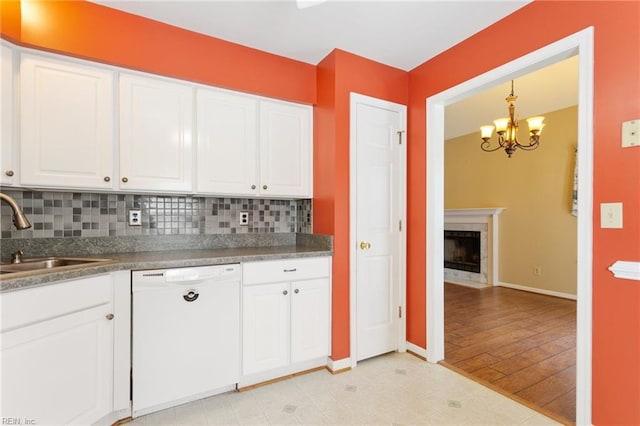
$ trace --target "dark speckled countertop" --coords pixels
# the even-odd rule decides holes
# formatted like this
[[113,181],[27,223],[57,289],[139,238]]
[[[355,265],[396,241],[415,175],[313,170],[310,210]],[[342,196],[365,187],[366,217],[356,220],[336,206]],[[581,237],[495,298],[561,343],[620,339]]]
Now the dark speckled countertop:
[[[169,245],[164,245],[165,250],[153,251],[106,252],[98,253],[89,252],[81,255],[77,253],[47,252],[46,255],[61,256],[78,256],[84,258],[109,259],[105,262],[56,269],[31,272],[20,272],[0,275],[0,293],[51,284],[59,281],[80,278],[109,272],[127,270],[160,269],[235,263],[332,255],[332,238],[328,236],[308,235],[299,235],[292,238],[280,238],[272,246],[264,239],[256,240],[235,238],[227,242],[233,247],[224,247],[224,241],[218,239],[207,248],[207,244],[196,244],[194,249],[172,246],[172,241],[167,239]],[[250,245],[251,241],[256,242],[255,246]],[[38,256],[46,256],[42,252]]]

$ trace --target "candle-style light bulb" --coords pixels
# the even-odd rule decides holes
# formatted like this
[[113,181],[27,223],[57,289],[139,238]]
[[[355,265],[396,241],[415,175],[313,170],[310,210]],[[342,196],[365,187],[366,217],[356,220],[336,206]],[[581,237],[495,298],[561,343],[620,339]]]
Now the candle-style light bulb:
[[509,119],[507,118],[502,118],[494,120],[495,128],[497,133],[503,133],[507,130]]
[[494,126],[490,125],[485,125],[480,127],[481,133],[481,138],[484,139],[490,139],[492,135],[494,128]]

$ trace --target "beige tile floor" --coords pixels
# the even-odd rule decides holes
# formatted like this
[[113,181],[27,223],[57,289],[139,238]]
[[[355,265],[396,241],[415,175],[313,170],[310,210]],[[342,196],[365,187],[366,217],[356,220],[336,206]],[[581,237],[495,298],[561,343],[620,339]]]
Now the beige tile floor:
[[179,406],[137,418],[128,424],[156,425],[279,425],[292,424],[315,425],[407,425],[412,424],[439,425],[554,425],[558,423],[442,366],[428,363],[408,354],[392,353],[359,363],[357,368],[334,376],[324,370],[303,375],[243,392],[230,392]]

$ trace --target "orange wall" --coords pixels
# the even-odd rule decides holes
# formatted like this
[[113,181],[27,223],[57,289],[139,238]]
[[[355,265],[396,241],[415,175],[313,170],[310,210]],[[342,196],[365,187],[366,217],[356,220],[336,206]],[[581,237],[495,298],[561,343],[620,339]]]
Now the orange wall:
[[349,313],[349,181],[350,91],[406,105],[408,101],[408,73],[340,50],[336,49],[319,64],[317,84],[318,101],[315,110],[314,122],[315,134],[314,167],[315,173],[313,215],[314,232],[334,235],[333,279],[332,308],[332,359],[337,360],[343,359],[350,356]]
[[[593,392],[592,419],[595,424],[640,424],[640,286],[636,281],[615,279],[607,268],[617,260],[640,260],[640,148],[620,148],[621,122],[640,117],[640,1],[553,2],[535,1],[410,72],[409,136],[414,143],[409,145],[409,226],[411,230],[408,246],[409,292],[412,297],[408,340],[425,348],[425,278],[424,274],[425,236],[425,99],[431,96],[592,25],[595,33],[594,144],[593,317]],[[599,229],[600,213],[599,205],[604,202],[624,202],[624,229]],[[532,22],[541,26],[538,30],[532,29]]]
[[[560,2],[536,1],[408,73],[337,50],[316,67],[84,2],[56,1],[33,3],[51,23],[37,30],[21,13],[18,1],[1,0],[1,36],[19,44],[121,66],[267,96],[308,103],[318,102],[315,109],[315,167],[314,232],[335,234],[333,341],[333,358],[337,360],[349,356],[348,237],[348,189],[349,91],[355,92],[409,105],[408,162],[408,241],[407,340],[425,348],[425,163],[425,98],[446,89],[589,26],[595,26],[594,221],[599,224],[599,203],[624,201],[624,230],[602,230],[594,226],[593,422],[597,424],[640,424],[640,285],[631,281],[614,279],[606,268],[616,260],[640,260],[640,148],[620,149],[620,122],[640,117],[640,40],[637,23],[640,19],[640,1]],[[531,31],[533,22],[544,28]]]
[[124,67],[240,91],[305,103],[315,103],[315,66],[189,31],[84,1],[49,1],[29,0],[23,8],[21,17],[19,2],[2,0],[2,36],[22,45]]

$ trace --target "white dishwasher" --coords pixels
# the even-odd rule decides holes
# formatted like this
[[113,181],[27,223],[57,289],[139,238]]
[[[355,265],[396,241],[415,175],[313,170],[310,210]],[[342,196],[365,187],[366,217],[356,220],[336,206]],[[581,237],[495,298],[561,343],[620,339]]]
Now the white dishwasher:
[[235,388],[240,376],[240,291],[241,269],[239,264],[155,270],[132,271],[132,398],[133,418],[138,416]]

